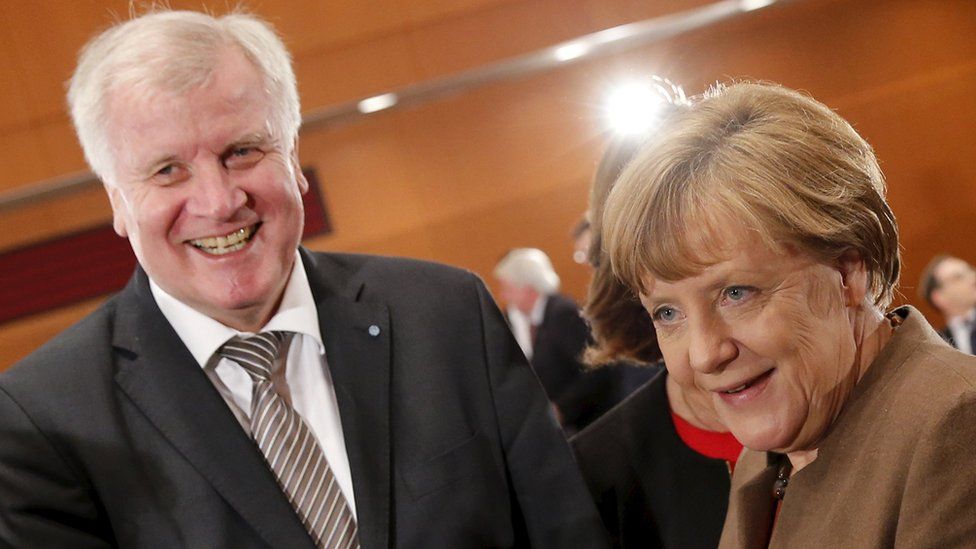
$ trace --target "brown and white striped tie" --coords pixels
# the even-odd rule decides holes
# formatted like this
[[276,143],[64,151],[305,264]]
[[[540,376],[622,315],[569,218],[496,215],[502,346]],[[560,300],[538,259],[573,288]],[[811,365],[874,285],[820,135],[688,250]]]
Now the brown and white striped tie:
[[236,336],[222,346],[219,354],[237,363],[249,374],[253,381],[250,420],[251,435],[264,455],[279,484],[318,547],[330,549],[358,548],[357,525],[324,454],[304,420],[275,389],[271,380],[272,367],[286,339],[287,332],[274,331],[261,333],[248,337]]

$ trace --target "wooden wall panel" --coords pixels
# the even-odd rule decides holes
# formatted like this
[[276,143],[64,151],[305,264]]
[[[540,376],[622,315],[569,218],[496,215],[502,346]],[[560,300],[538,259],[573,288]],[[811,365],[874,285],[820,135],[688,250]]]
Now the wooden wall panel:
[[0,190],[7,188],[21,185],[25,182],[32,182],[47,176],[49,172],[45,167],[45,147],[41,136],[29,125],[8,126],[8,130],[0,132],[0,166],[4,166],[0,173]]
[[[22,131],[30,124],[31,116],[26,86],[27,72],[22,65],[16,48],[17,44],[12,35],[5,33],[0,33],[0,55],[3,61],[0,65],[0,95],[4,100],[0,102],[0,136],[9,132]],[[0,24],[5,28],[10,28],[12,23],[6,10],[0,10]]]
[[916,296],[916,289],[920,274],[932,256],[938,253],[949,253],[976,263],[976,176],[971,163],[976,157],[976,139],[972,130],[976,116],[976,62],[965,72],[939,74],[928,80],[911,82],[907,85],[889,87],[890,91],[850,108],[857,111],[861,131],[868,135],[882,161],[882,167],[888,177],[889,199],[899,221],[903,251],[904,267],[901,286],[904,300],[923,308],[935,325],[941,325],[941,319]]
[[409,37],[403,34],[395,34],[319,54],[307,54],[296,57],[296,76],[298,80],[303,110],[307,112],[317,107],[342,103],[366,96],[382,93],[420,81],[420,70],[416,63]]
[[0,213],[1,226],[0,235],[0,250],[7,250],[70,233],[111,221],[111,208],[103,190],[99,186],[81,191],[54,201],[33,203],[19,208]]
[[40,152],[43,156],[43,167],[47,178],[51,174],[68,174],[87,169],[83,153],[75,138],[74,128],[66,114],[47,121],[41,121],[34,125],[33,130],[40,140]]
[[595,165],[601,141],[593,117],[581,116],[582,94],[575,90],[575,100],[566,94],[548,93],[560,89],[578,90],[579,79],[570,74],[558,74],[523,82],[485,88],[460,97],[371,118],[351,126],[304,135],[301,153],[304,162],[316,165],[331,203],[343,206],[335,208],[336,231],[328,246],[354,249],[362,243],[390,238],[393,234],[532,195],[543,190],[561,187],[566,181],[587,180]]

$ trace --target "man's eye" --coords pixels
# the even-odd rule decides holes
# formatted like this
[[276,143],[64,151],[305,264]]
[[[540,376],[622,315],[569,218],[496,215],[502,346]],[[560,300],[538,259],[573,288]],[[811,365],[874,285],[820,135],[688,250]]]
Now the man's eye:
[[251,167],[255,164],[265,155],[258,147],[247,147],[237,147],[232,149],[226,157],[224,161],[225,165],[228,169],[239,169]]
[[172,163],[174,164],[167,164],[155,171],[153,178],[154,182],[161,185],[169,185],[180,181],[186,178],[187,174],[186,168],[178,164]]

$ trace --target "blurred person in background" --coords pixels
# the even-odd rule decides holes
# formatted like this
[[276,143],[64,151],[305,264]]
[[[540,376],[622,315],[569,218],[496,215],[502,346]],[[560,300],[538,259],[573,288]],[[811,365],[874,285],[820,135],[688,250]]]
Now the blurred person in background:
[[560,279],[554,270],[550,259],[543,251],[533,248],[517,248],[508,252],[495,267],[494,274],[501,287],[500,300],[504,305],[512,332],[540,380],[555,409],[557,416],[568,434],[574,433],[598,417],[612,406],[614,390],[611,377],[605,374],[588,375],[581,361],[589,336],[589,328],[581,316],[579,307],[572,299],[559,293]]
[[[727,508],[731,472],[742,447],[717,418],[708,394],[691,385],[681,385],[661,367],[661,356],[653,323],[635,293],[613,274],[608,258],[602,250],[605,201],[621,171],[643,147],[654,147],[654,133],[618,137],[608,148],[601,161],[591,188],[589,216],[592,230],[589,260],[594,270],[584,313],[591,323],[595,344],[587,353],[588,362],[600,368],[614,368],[621,361],[643,365],[645,375],[652,376],[629,397],[571,440],[579,463],[615,547],[714,549],[719,540]],[[669,113],[685,108],[682,94],[669,92],[662,94],[668,103],[657,128],[667,125]]]
[[976,272],[969,263],[961,259],[947,255],[939,255],[932,259],[923,272],[918,289],[921,298],[942,314],[946,326],[939,333],[949,344],[967,354],[976,354]]
[[256,17],[161,10],[115,25],[89,42],[82,52],[68,92],[72,118],[89,163],[106,184],[116,232],[128,240],[140,264],[126,288],[92,313],[0,376],[0,545],[14,547],[380,548],[385,547],[603,547],[607,539],[563,435],[548,413],[548,402],[483,283],[470,273],[436,264],[397,258],[311,252],[299,245],[304,221],[301,195],[309,188],[298,163],[299,98],[289,52],[270,26]]
[[976,445],[976,359],[949,347],[915,309],[907,306],[885,312],[893,297],[900,269],[897,224],[885,198],[885,184],[872,148],[839,115],[804,94],[773,85],[739,83],[715,88],[674,114],[624,171],[608,198],[603,220],[603,239],[613,270],[640,298],[654,325],[668,372],[684,387],[697,387],[709,396],[718,422],[728,427],[746,447],[736,466],[721,548],[779,548],[972,547],[976,541],[976,472],[972,465],[972,450]]

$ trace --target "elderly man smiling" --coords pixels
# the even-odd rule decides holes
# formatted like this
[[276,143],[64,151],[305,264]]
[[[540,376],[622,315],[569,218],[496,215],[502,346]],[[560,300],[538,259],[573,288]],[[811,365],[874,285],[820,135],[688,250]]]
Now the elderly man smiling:
[[0,544],[18,547],[424,547],[603,546],[602,527],[558,428],[548,417],[545,397],[482,283],[469,273],[416,261],[315,253],[299,247],[303,224],[302,194],[309,187],[299,168],[296,145],[301,112],[288,52],[266,23],[244,14],[216,18],[194,12],[156,12],[116,25],[92,40],[82,53],[68,93],[72,116],[88,161],[106,184],[118,234],[128,239],[140,265],[127,287],[102,307],[0,377]]

